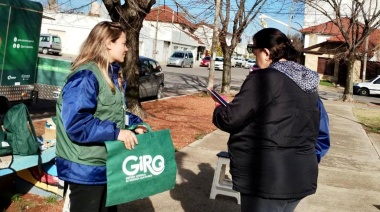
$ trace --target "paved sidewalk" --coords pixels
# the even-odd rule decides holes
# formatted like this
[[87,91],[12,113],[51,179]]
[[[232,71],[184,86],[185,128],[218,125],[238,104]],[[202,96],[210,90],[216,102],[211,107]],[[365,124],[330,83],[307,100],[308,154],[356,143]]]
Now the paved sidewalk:
[[[296,211],[318,212],[331,211],[337,212],[358,211],[378,212],[380,208],[380,164],[379,155],[374,145],[353,115],[352,110],[353,104],[325,100],[324,103],[330,117],[331,143],[331,148],[328,155],[324,157],[320,165],[319,183],[317,193],[303,200]],[[227,149],[226,143],[229,135],[217,129],[203,138],[178,151],[176,157],[178,168],[176,187],[172,190],[144,199],[125,204],[119,207],[121,211],[144,211],[171,212],[186,211],[191,212],[240,211],[240,207],[235,198],[218,195],[214,201],[209,198],[217,158],[216,153]]]

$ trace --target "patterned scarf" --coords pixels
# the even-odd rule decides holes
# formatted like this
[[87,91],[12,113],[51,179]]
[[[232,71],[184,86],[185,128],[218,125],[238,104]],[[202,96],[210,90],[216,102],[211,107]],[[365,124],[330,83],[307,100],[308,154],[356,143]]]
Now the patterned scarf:
[[296,83],[301,89],[307,93],[311,93],[316,92],[319,84],[319,77],[318,73],[309,69],[304,66],[293,61],[279,61],[271,64],[270,67],[275,69],[285,74],[286,75]]

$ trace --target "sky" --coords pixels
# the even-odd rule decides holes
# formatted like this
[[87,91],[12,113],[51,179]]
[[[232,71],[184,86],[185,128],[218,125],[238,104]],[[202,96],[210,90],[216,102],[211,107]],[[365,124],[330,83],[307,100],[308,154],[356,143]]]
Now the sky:
[[[261,13],[285,24],[289,24],[289,19],[291,13],[292,15],[291,27],[298,29],[301,29],[303,24],[303,5],[292,0],[267,0],[266,5],[262,8]],[[210,14],[206,21],[211,24],[213,23],[214,19],[214,7],[209,9],[207,5],[194,3],[198,0],[177,0],[177,2],[184,6],[190,13],[197,17],[208,17],[204,14]],[[250,25],[246,28],[244,35],[247,36],[252,36],[256,32],[263,28],[260,20],[257,16]],[[288,27],[270,19],[266,18],[267,27],[271,27],[278,28],[286,34],[288,34]],[[159,2],[161,6],[165,3],[173,9],[176,10],[176,6],[173,0],[160,0]],[[297,31],[293,30],[289,30],[290,34],[298,33]],[[247,0],[247,2],[254,2],[251,0]],[[203,2],[207,2],[207,0],[202,0]],[[157,6],[158,0],[156,0],[156,4]],[[236,5],[231,7],[236,8]],[[246,5],[246,11],[248,8]],[[210,0],[213,2],[215,0]]]
[[[300,29],[303,24],[303,6],[296,0],[267,0],[267,4],[262,9],[260,13],[289,25],[289,21],[290,13],[292,16],[291,25],[293,28]],[[213,24],[215,6],[211,7],[203,2],[214,2],[214,0],[175,0],[180,4],[191,14],[195,17],[189,20],[195,23],[202,21]],[[89,11],[91,2],[95,1],[102,2],[101,0],[57,0],[60,7],[66,10],[74,8],[85,13]],[[251,37],[256,32],[263,28],[260,20],[257,16],[250,25],[249,25],[244,32],[243,37]],[[266,18],[267,27],[273,27],[279,29],[286,34],[294,34],[298,32],[290,29],[288,27],[270,19]],[[156,0],[156,3],[153,7],[164,4],[170,7],[175,11],[177,10],[174,0]],[[46,4],[48,0],[33,0],[43,3],[41,4]],[[177,11],[182,12],[179,7]],[[252,0],[247,0],[247,2],[252,2]],[[236,5],[231,7],[236,8]],[[197,3],[198,1],[203,3]],[[230,26],[232,26],[231,22]]]

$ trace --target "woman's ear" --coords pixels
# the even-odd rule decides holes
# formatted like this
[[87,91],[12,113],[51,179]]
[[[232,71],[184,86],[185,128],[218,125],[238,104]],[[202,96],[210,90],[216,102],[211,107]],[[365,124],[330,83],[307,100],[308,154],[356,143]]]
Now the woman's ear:
[[270,59],[270,53],[269,49],[265,48],[263,50],[265,54],[265,61],[269,61]]
[[113,46],[113,43],[109,38],[106,42],[106,46],[108,50],[111,50]]

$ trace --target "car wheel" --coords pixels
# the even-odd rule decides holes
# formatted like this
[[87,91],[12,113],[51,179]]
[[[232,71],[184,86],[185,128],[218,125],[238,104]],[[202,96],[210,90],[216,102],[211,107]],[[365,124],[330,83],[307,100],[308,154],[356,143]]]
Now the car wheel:
[[358,91],[359,95],[365,96],[369,95],[369,90],[366,88],[362,88]]
[[163,98],[162,97],[163,91],[163,85],[160,85],[157,90],[156,98],[159,99]]
[[193,68],[193,62],[191,62],[190,67],[191,68]]
[[181,68],[184,68],[184,62],[181,63]]
[[48,54],[48,49],[47,48],[43,48],[42,53],[44,54]]

